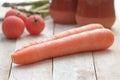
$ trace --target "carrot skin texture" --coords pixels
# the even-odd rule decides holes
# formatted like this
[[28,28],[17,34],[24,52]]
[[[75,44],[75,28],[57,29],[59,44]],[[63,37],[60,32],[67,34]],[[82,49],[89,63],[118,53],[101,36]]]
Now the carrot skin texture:
[[85,32],[86,31],[90,31],[91,30],[104,28],[103,25],[99,24],[91,24],[87,25],[80,27],[68,30],[55,35],[49,38],[43,40],[32,42],[24,46],[24,48],[37,44],[42,44],[40,43],[47,42],[53,40],[59,39],[64,37],[73,35],[79,33]]
[[66,55],[74,54],[79,52],[90,51],[103,50],[108,48],[113,44],[114,40],[114,36],[112,32],[113,31],[111,31],[107,29],[97,29],[95,30],[88,31],[81,33],[80,33],[70,36],[66,37],[51,41],[44,43],[31,46],[18,51],[11,56],[14,63],[19,64],[28,64],[32,63],[46,59],[50,58],[55,57]]

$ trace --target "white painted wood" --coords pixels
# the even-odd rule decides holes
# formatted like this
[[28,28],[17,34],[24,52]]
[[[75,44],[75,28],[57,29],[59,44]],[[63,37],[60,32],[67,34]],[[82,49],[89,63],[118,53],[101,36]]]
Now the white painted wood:
[[[1,23],[3,22],[0,22],[0,80],[8,80],[10,67],[11,67],[11,61],[10,57],[11,53],[13,53],[15,49],[16,44],[16,40],[10,40],[5,37],[2,32],[2,27]],[[0,14],[0,18],[3,18],[6,12],[7,11],[10,9],[6,8],[0,7],[0,11],[1,9]]]
[[94,63],[95,62],[97,77],[98,80],[120,80],[120,20],[117,20],[113,27],[112,31],[114,32],[115,38],[114,44],[107,50],[94,52],[94,61],[95,59]]
[[[86,52],[84,53],[80,53],[73,55],[65,56],[57,58],[54,58],[53,63],[53,80],[96,80],[94,69],[93,61],[92,56],[92,52]],[[63,31],[73,28],[77,27],[74,25],[69,26],[67,25],[60,25],[56,24],[55,27],[55,34],[56,34]]]
[[0,80],[8,80],[10,67],[11,67],[11,61],[10,57],[11,53],[13,53],[15,49],[16,41],[17,40],[8,40],[3,34],[1,28],[1,22],[0,24]]
[[[19,66],[15,64],[12,65],[11,73],[10,78],[9,80],[51,80],[52,76],[52,60],[50,59],[48,60],[42,61],[34,64],[26,65]],[[53,32],[53,21],[49,19],[46,19],[46,27],[41,35],[37,36],[31,36],[27,34],[29,33],[25,33],[21,38],[17,40],[16,49],[18,49],[22,47],[24,45],[32,41],[36,41],[41,39],[46,38],[49,36],[52,36]]]
[[[96,69],[97,75],[98,80],[119,80],[120,78],[120,50],[118,48],[120,47],[119,43],[120,41],[120,37],[115,37],[115,42],[113,46],[109,49],[104,51],[96,52],[94,52],[95,62]],[[116,50],[117,49],[119,50]]]
[[120,34],[120,18],[117,17],[117,18],[111,30],[113,31],[115,36],[119,36]]

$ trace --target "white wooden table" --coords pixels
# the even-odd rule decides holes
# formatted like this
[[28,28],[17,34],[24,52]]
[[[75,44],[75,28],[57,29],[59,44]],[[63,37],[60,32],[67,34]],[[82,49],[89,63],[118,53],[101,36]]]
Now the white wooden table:
[[[120,22],[118,18],[113,26],[112,30],[114,33],[115,37],[115,41],[113,45],[108,49],[103,51],[89,52],[80,53],[73,55],[65,56],[51,59],[43,61],[28,65],[20,66],[17,65],[12,63],[10,56],[16,49],[20,48],[24,45],[32,41],[34,41],[41,40],[41,39],[49,37],[53,35],[72,28],[79,27],[75,25],[62,25],[53,23],[52,19],[48,17],[47,19],[46,17],[46,27],[42,34],[39,36],[34,37],[29,35],[26,31],[24,33],[19,39],[15,40],[10,40],[6,39],[1,30],[1,25],[0,28],[0,80],[120,80]],[[116,13],[118,17],[120,15],[119,11],[119,3],[118,5],[119,0],[116,0]],[[5,9],[0,7],[0,16],[4,17],[5,12],[9,9]]]

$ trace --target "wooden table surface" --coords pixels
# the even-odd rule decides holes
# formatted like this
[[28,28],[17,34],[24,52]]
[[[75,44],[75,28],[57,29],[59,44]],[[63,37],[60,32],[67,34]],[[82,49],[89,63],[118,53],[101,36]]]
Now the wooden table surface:
[[[31,36],[25,31],[24,33],[19,39],[15,40],[10,40],[6,39],[1,30],[1,25],[0,28],[0,80],[120,80],[120,20],[119,22],[120,16],[119,18],[120,12],[120,8],[118,2],[120,1],[116,0],[116,13],[117,17],[116,21],[111,30],[112,30],[115,36],[115,40],[113,45],[108,49],[103,51],[89,52],[80,53],[73,55],[66,56],[60,57],[55,58],[46,60],[32,64],[28,65],[20,66],[17,65],[12,63],[10,56],[16,50],[20,48],[24,45],[32,41],[34,41],[41,40],[41,39],[49,37],[53,35],[72,28],[79,27],[76,25],[62,25],[53,23],[52,19],[49,17],[46,18],[46,27],[45,29],[40,36]],[[0,7],[0,17],[3,17],[5,13],[8,9]]]

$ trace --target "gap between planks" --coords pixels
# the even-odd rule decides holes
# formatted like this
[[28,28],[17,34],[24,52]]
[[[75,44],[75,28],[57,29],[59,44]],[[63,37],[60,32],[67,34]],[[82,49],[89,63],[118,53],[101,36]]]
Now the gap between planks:
[[[80,53],[73,55],[66,56],[54,58],[53,63],[54,64],[53,67],[54,67],[53,70],[54,68],[53,73],[53,80],[96,80],[96,77],[94,69],[94,64],[93,59],[92,52],[82,52],[84,53]],[[62,25],[56,24],[55,27],[55,34],[56,34],[69,29],[75,28],[78,26],[72,25]]]
[[98,78],[96,69],[95,60],[93,52],[94,53],[92,50],[92,55],[93,61],[94,71],[96,80],[98,80]]
[[5,38],[5,35],[4,37],[2,33],[2,36],[0,32],[0,42],[3,42],[1,43],[0,44],[0,80],[8,80],[10,71],[11,62],[11,58],[10,57],[11,53],[13,53],[15,48],[16,40],[7,40],[9,39]]
[[108,49],[106,50],[93,52],[94,59],[95,63],[94,61],[96,68],[96,72],[98,80],[120,80],[120,73],[119,68],[120,70],[120,64],[119,66],[120,62],[120,53],[119,55],[120,51],[119,49],[120,47],[120,43],[119,45],[120,39],[120,21],[117,17],[116,21],[111,30],[113,31],[115,37],[113,45]]
[[[10,76],[9,80],[20,80],[18,79],[23,80],[52,80],[52,59],[48,59],[48,60],[37,62],[39,63],[36,63],[28,65],[17,66],[17,65],[12,63],[11,73]],[[41,39],[49,37],[53,35],[53,31],[54,25],[52,24],[54,24],[52,20],[49,18],[47,18],[46,21],[47,25],[46,26],[45,31],[43,31],[42,35],[39,37],[23,36],[27,34],[26,33],[22,36],[24,37],[18,40],[16,45],[17,45],[16,49],[18,49],[24,45],[32,41],[36,41]]]
[[[52,79],[50,80],[53,80],[53,75],[54,65],[53,67],[54,63],[54,58],[52,58]],[[53,35],[55,35],[55,22],[53,20]]]

